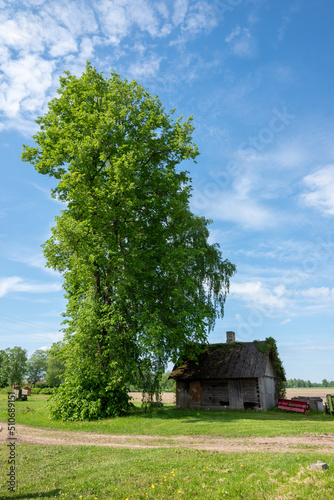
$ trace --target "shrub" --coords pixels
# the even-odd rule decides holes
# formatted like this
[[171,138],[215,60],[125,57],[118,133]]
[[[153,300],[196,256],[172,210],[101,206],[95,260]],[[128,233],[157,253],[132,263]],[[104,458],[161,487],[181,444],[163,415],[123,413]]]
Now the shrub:
[[50,410],[51,416],[56,419],[60,419],[64,421],[75,421],[92,420],[100,418],[108,418],[116,416],[133,405],[129,401],[129,397],[127,393],[123,388],[112,390],[91,387],[89,388],[84,388],[78,385],[74,385],[70,382],[66,382],[55,389],[50,399],[51,403]]
[[12,391],[12,390],[11,386],[8,386],[0,389],[0,394],[9,394],[7,393]]
[[39,394],[43,394],[52,395],[53,393],[53,388],[49,387],[47,387],[39,389]]
[[36,388],[42,389],[47,388],[51,387],[50,386],[47,382],[36,382],[35,387]]

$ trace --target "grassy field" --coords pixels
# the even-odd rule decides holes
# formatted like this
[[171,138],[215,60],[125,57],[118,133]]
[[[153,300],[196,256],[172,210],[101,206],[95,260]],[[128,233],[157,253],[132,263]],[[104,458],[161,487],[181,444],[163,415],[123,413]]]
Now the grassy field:
[[[221,453],[179,448],[141,449],[123,449],[87,446],[49,446],[20,444],[16,445],[16,472],[17,488],[15,492],[7,491],[6,478],[9,452],[6,444],[2,444],[0,450],[1,469],[0,498],[20,500],[44,498],[102,500],[179,499],[263,499],[322,499],[331,497],[329,492],[334,491],[334,454],[315,453],[310,446],[310,453],[265,453],[253,449],[246,453]],[[275,411],[265,412],[231,411],[227,412],[203,411],[180,411],[171,406],[153,410],[151,414],[144,414],[139,406],[129,413],[119,418],[92,422],[57,422],[49,419],[46,404],[47,397],[37,395],[16,404],[16,423],[34,427],[64,430],[76,430],[100,433],[159,435],[163,436],[184,435],[209,435],[228,437],[295,435],[307,433],[334,433],[334,418],[320,413],[305,415]],[[320,459],[328,463],[330,469],[323,471],[309,470],[308,465]],[[0,395],[0,422],[7,422],[6,395]]]
[[[18,487],[15,493],[6,491],[6,483],[3,479],[1,497],[19,500],[44,498],[97,500],[116,499],[130,500],[151,499],[232,499],[319,499],[331,498],[329,491],[334,491],[334,478],[332,472],[334,461],[332,455],[325,457],[330,468],[325,471],[308,470],[308,465],[319,459],[319,455],[307,454],[222,454],[190,450],[154,449],[134,450],[91,447],[65,447],[55,446],[47,447],[27,445],[18,446],[17,459],[17,477]],[[7,451],[3,445],[1,452],[1,462],[7,462]]]
[[[130,412],[122,417],[88,422],[65,422],[50,420],[47,409],[47,396],[37,395],[29,397],[28,402],[17,402],[16,407],[16,422],[27,426],[45,428],[57,430],[72,430],[111,434],[134,434],[167,436],[182,435],[206,435],[228,437],[263,436],[272,437],[280,435],[301,435],[305,433],[334,433],[334,418],[322,413],[311,413],[307,415],[276,410],[265,412],[246,412],[242,410],[223,412],[203,410],[176,410],[174,406],[168,405],[158,409],[153,409],[152,413],[144,414],[139,404]],[[7,422],[6,403],[6,395],[0,395],[0,422]]]

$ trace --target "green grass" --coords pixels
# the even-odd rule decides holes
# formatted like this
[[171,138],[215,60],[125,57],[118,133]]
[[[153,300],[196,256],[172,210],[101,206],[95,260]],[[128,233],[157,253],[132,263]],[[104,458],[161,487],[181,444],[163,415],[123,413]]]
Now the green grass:
[[[38,446],[17,443],[16,448],[16,492],[8,492],[6,482],[6,475],[9,471],[8,459],[9,449],[5,444],[0,447],[1,468],[4,472],[0,483],[1,499],[9,498],[19,500],[44,498],[102,500],[179,499],[200,500],[243,499],[307,499],[329,498],[329,492],[334,490],[334,456],[316,453],[310,443],[309,453],[267,453],[255,452],[225,454],[176,448],[144,449],[123,449],[86,446]],[[137,406],[129,413],[119,418],[89,422],[66,422],[54,421],[49,418],[47,408],[47,396],[37,395],[30,397],[28,402],[16,402],[16,423],[34,427],[63,430],[82,431],[101,433],[157,435],[165,436],[182,435],[205,435],[229,437],[299,435],[306,433],[334,433],[334,418],[321,413],[311,413],[307,415],[276,411],[262,412],[228,411],[180,411],[169,405],[146,414]],[[308,470],[308,466],[318,460],[326,461],[331,469],[325,471]],[[0,395],[0,421],[7,422],[6,395]]]
[[[11,492],[7,491],[5,480],[2,480],[2,499],[9,498],[19,500],[44,498],[104,500],[117,499],[129,500],[152,499],[234,499],[319,499],[330,498],[329,492],[334,490],[334,478],[332,471],[334,464],[333,455],[305,454],[261,454],[250,453],[236,454],[224,454],[193,450],[153,449],[134,450],[122,449],[108,449],[100,447],[54,446],[49,447],[17,444],[17,491]],[[329,470],[319,471],[309,470],[307,466],[319,459],[324,460],[329,464]],[[0,449],[0,457],[2,464],[7,462],[8,450],[4,444]]]
[[[37,395],[29,397],[29,401],[16,403],[16,423],[28,426],[58,430],[66,430],[113,434],[134,434],[166,436],[181,435],[206,435],[228,437],[264,436],[272,437],[280,435],[301,435],[307,433],[334,433],[334,417],[318,412],[307,415],[277,410],[265,412],[228,411],[224,412],[201,410],[176,410],[173,405],[167,405],[162,408],[153,409],[151,414],[145,414],[139,405],[126,415],[116,418],[86,422],[66,422],[51,420],[46,407],[47,403],[47,396]],[[6,403],[6,395],[0,395],[0,422],[7,422]]]

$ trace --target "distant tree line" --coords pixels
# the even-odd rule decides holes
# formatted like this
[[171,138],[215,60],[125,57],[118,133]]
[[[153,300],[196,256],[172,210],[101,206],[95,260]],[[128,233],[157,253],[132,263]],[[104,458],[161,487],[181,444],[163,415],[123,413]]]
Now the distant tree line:
[[[61,342],[52,345],[51,349],[47,351],[37,350],[28,359],[27,350],[17,346],[0,351],[0,388],[4,388],[8,386],[21,385],[23,381],[27,381],[35,387],[41,379],[45,380],[44,386],[53,387],[59,386],[64,381],[65,363],[61,357]],[[168,380],[170,372],[166,372],[160,376],[158,381],[153,380],[154,376],[150,372],[145,376],[152,379],[152,384],[157,383],[157,385],[162,392],[173,392],[175,389],[175,380]],[[129,391],[143,391],[145,387],[141,384],[136,384],[129,387]],[[142,376],[137,378],[143,380]]]
[[25,380],[34,386],[39,380],[44,379],[49,387],[55,387],[61,384],[63,380],[63,376],[65,369],[65,365],[59,354],[60,350],[60,344],[54,343],[49,351],[37,350],[28,359],[27,350],[17,346],[0,351],[0,388],[16,385],[21,385]]
[[315,387],[324,387],[322,388],[330,387],[334,387],[334,381],[328,381],[327,379],[323,379],[321,383],[313,382],[309,380],[297,379],[293,378],[295,379],[288,379],[285,383],[285,387],[288,388],[295,388],[310,387],[308,388]]

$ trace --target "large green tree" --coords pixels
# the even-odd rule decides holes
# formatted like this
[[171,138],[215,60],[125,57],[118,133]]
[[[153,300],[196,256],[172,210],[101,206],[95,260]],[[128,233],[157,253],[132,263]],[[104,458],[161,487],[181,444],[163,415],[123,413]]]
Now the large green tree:
[[0,388],[6,387],[9,383],[9,375],[10,371],[9,358],[8,348],[7,350],[0,350]]
[[162,369],[168,359],[176,360],[191,341],[204,342],[218,315],[222,313],[230,278],[236,269],[228,260],[223,260],[218,245],[208,244],[208,220],[192,214],[189,208],[191,189],[188,173],[177,166],[184,160],[197,158],[198,150],[193,141],[191,120],[173,119],[173,110],[168,114],[158,99],[135,82],[128,82],[112,72],[110,78],[105,78],[88,63],[85,72],[78,78],[67,72],[60,80],[59,96],[49,103],[47,113],[36,121],[41,127],[34,137],[37,147],[24,146],[23,160],[32,163],[39,173],[51,176],[58,182],[51,195],[66,204],[53,229],[51,238],[43,246],[48,265],[62,273],[67,300],[65,338],[66,365],[68,369],[66,381],[56,392],[53,414],[62,418],[91,418],[118,413],[127,403],[126,388],[141,371]]
[[14,346],[16,347],[6,349],[8,364],[8,378],[11,385],[20,385],[24,378],[26,372],[27,352],[26,350],[18,346]]
[[50,351],[49,351],[48,355],[46,376],[46,381],[49,386],[54,387],[58,386],[64,381],[65,365],[64,360],[60,357],[61,351],[61,342],[52,344]]
[[26,365],[26,376],[29,382],[34,384],[45,375],[47,369],[48,359],[48,353],[44,351],[40,350],[36,350],[30,357]]

